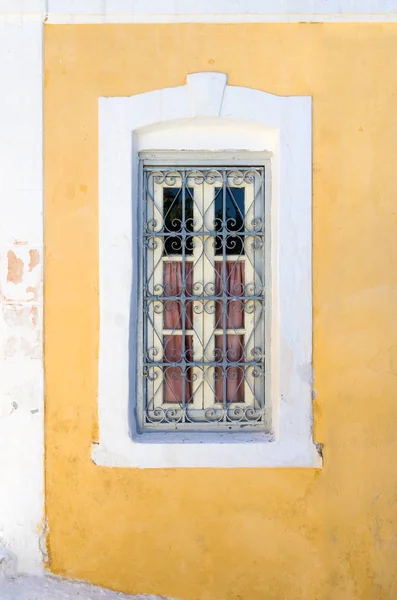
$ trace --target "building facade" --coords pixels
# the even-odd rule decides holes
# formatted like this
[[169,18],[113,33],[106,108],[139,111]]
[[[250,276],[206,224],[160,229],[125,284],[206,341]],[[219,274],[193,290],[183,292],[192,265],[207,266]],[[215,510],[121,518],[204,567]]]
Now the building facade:
[[397,588],[394,572],[397,526],[395,515],[397,433],[395,400],[396,212],[394,208],[397,84],[394,56],[397,45],[397,4],[394,0],[359,3],[352,0],[305,3],[238,2],[176,3],[83,2],[33,0],[0,4],[1,136],[1,275],[0,544],[16,553],[21,572],[51,572],[129,593],[155,593],[189,600],[287,598],[394,598]]

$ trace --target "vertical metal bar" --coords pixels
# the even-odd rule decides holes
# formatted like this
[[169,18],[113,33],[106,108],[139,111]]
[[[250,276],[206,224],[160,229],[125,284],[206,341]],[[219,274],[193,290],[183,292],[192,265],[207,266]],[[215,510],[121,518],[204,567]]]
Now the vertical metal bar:
[[250,298],[249,291],[251,287],[251,295],[254,295],[257,290],[257,283],[261,273],[257,271],[257,253],[255,250],[255,241],[257,241],[257,233],[255,225],[255,220],[258,216],[258,207],[260,211],[260,199],[255,195],[256,190],[255,185],[258,179],[258,175],[251,172],[243,186],[244,191],[245,225],[244,248],[245,260],[245,273],[244,300],[246,309],[245,313],[244,322],[245,337],[244,340],[244,360],[252,364],[242,367],[244,372],[244,400],[246,407],[255,405],[255,396],[258,391],[257,381],[255,377],[255,368],[253,363],[254,353],[258,336],[257,326],[258,308],[256,300]]
[[182,212],[181,235],[182,262],[181,266],[182,270],[181,275],[182,282],[181,291],[181,300],[182,338],[181,374],[182,380],[182,421],[185,422],[186,418],[186,404],[185,400],[187,371],[186,370],[186,204],[185,200],[186,196],[186,171],[183,169],[182,178]]
[[[219,373],[211,363],[216,356],[215,349],[216,309],[217,303],[213,300],[206,300],[206,296],[215,296],[216,279],[215,272],[215,238],[208,234],[214,230],[215,220],[216,185],[216,178],[213,184],[209,183],[208,178],[202,182],[203,192],[203,201],[202,250],[203,254],[201,259],[202,267],[201,271],[202,277],[202,349],[201,353],[204,364],[203,369],[203,382],[202,407],[204,410],[213,409],[216,402],[216,391],[217,383],[214,378],[214,373]],[[211,384],[211,378],[214,379],[215,389]],[[203,175],[209,171],[203,169]]]
[[[148,342],[148,333],[147,329],[148,325],[148,304],[147,297],[148,293],[147,282],[147,247],[145,243],[146,239],[143,237],[142,241],[143,265],[143,306],[143,354],[144,362],[147,362]],[[144,169],[143,172],[143,212],[142,237],[147,223],[147,207],[148,203],[147,190],[147,183],[149,175]],[[143,398],[141,400],[143,410],[142,411],[142,421],[141,426],[144,426],[146,419],[147,405],[148,385],[147,372],[148,366],[145,364],[144,369],[145,373],[143,375]]]
[[150,365],[155,375],[148,383],[152,401],[152,406],[147,402],[149,412],[158,407],[162,408],[163,403],[165,375],[164,360],[164,337],[162,329],[163,317],[160,307],[163,302],[161,298],[163,281],[163,254],[165,234],[164,227],[163,206],[164,182],[160,183],[161,175],[152,173],[149,183],[148,195],[151,201],[148,205],[149,233],[152,237],[153,247],[147,249],[147,268],[148,274],[147,287],[151,297],[149,306],[148,331],[148,342],[150,346]]
[[222,375],[223,379],[222,383],[223,391],[223,406],[224,412],[223,417],[223,421],[226,421],[227,413],[227,332],[226,334],[227,328],[227,282],[226,247],[227,241],[226,210],[227,175],[227,171],[223,171],[222,222],[222,292],[222,326],[223,330],[222,335],[222,341],[223,345],[222,350]]
[[193,411],[201,410],[204,406],[203,402],[205,385],[204,367],[201,369],[197,367],[197,362],[204,362],[204,341],[205,337],[204,330],[204,304],[203,295],[200,297],[203,304],[203,308],[200,312],[200,299],[198,292],[199,285],[204,282],[203,268],[204,270],[204,237],[202,237],[203,247],[200,246],[200,233],[204,233],[205,197],[205,190],[204,183],[200,184],[197,178],[195,183],[191,171],[187,179],[187,185],[193,187],[193,233],[194,237],[193,244],[193,262],[187,263],[193,270],[192,276],[193,292],[196,297],[193,307],[192,358],[195,368],[191,370],[193,382],[191,382],[192,390],[192,401],[189,405],[187,411],[194,414]]
[[[265,240],[266,240],[266,200],[265,186],[266,182],[266,172],[265,167],[262,167],[261,172],[261,212],[263,241],[262,260],[262,303],[261,301],[262,315],[261,321],[262,327],[262,333],[261,337],[262,339],[261,370],[261,384],[260,401],[259,408],[263,411],[266,400],[265,393],[266,388],[265,381],[265,370],[266,334],[266,312],[265,314],[266,307],[265,303],[266,293],[265,294],[266,286],[266,259],[267,261]],[[264,414],[263,412],[261,419],[262,421],[264,418]]]

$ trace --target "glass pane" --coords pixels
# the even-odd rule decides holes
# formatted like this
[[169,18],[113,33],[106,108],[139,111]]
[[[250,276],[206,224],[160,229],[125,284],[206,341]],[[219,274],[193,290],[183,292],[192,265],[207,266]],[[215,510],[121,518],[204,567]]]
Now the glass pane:
[[[193,188],[185,188],[185,198],[183,202],[183,191],[181,187],[175,188],[169,188],[165,187],[163,191],[163,206],[164,228],[164,233],[170,235],[165,235],[164,240],[164,255],[182,255],[183,239],[182,232],[189,233],[193,232]],[[191,236],[185,236],[185,254],[190,256],[193,252],[193,240]],[[183,219],[183,203],[185,207],[184,221]]]
[[215,246],[215,255],[223,255],[223,246],[225,246],[227,255],[240,255],[244,254],[244,237],[237,234],[244,231],[245,203],[245,188],[227,187],[225,195],[222,188],[215,189],[215,230],[221,233],[216,237]]

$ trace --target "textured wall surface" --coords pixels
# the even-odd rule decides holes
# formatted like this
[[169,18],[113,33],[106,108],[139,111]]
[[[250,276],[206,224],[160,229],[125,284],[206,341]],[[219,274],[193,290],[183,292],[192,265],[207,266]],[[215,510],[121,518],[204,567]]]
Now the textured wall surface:
[[42,206],[43,187],[42,142],[42,25],[38,23],[7,23],[0,20],[0,78],[2,85],[0,96],[0,546],[11,547],[18,557],[18,566],[21,571],[41,572],[45,546],[42,542],[44,510],[44,407],[42,341],[42,275],[43,247]]
[[[396,516],[397,394],[397,277],[396,212],[397,88],[397,25],[363,24],[277,24],[197,25],[53,25],[45,27],[45,230],[46,254],[45,319],[47,514],[49,522],[49,567],[55,572],[131,593],[150,592],[191,600],[285,599],[308,598],[350,600],[396,597],[397,523]],[[315,424],[315,440],[324,444],[323,470],[239,469],[142,470],[101,468],[91,462],[90,445],[97,437],[98,278],[98,183],[97,96],[122,96],[183,84],[187,73],[207,70],[227,73],[229,84],[251,87],[281,95],[313,95],[313,216]]]

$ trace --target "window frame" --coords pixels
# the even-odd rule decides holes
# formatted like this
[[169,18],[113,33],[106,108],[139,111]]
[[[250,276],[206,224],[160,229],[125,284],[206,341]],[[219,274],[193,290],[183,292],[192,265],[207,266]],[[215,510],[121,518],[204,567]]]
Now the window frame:
[[[183,152],[158,150],[143,150],[138,153],[139,167],[139,178],[138,197],[140,218],[139,223],[139,239],[141,239],[143,225],[142,218],[145,211],[142,203],[146,201],[143,196],[143,176],[144,167],[166,167],[171,170],[191,167],[214,168],[220,167],[247,168],[264,168],[265,231],[266,231],[264,251],[264,272],[271,272],[271,221],[270,214],[271,198],[271,163],[272,153],[265,151],[260,152],[250,151],[241,152],[237,151],[210,152],[202,151],[187,151]],[[264,398],[265,413],[263,427],[232,427],[233,434],[245,435],[250,434],[254,431],[272,437],[271,364],[270,324],[271,320],[271,285],[269,276],[269,286],[265,286],[265,312],[263,316],[265,327],[264,339],[263,343],[265,354],[265,385]],[[144,371],[142,358],[143,338],[143,294],[142,290],[143,274],[143,250],[139,253],[140,271],[138,314],[138,330],[136,356],[138,357],[137,364],[136,396],[135,407],[138,432],[143,436],[156,428],[143,428],[144,387],[143,378],[138,375]],[[205,422],[195,427],[185,427],[185,434],[191,435],[199,431],[203,436],[204,441],[209,436],[224,434],[230,435],[229,431],[225,428],[205,427]],[[178,428],[170,426],[168,432],[176,432]],[[244,326],[244,337],[250,329]],[[233,402],[234,406],[241,406],[241,403]],[[162,427],[159,431],[166,431],[166,427]]]
[[[213,467],[321,467],[322,460],[312,436],[312,292],[311,235],[312,123],[311,98],[298,96],[281,97],[258,90],[227,85],[226,74],[205,72],[188,75],[186,85],[124,97],[99,99],[99,296],[100,303],[98,386],[98,411],[99,439],[92,445],[92,460],[97,465],[140,468]],[[133,404],[136,398],[136,305],[137,273],[137,211],[138,151],[155,148],[179,151],[206,149],[210,153],[233,147],[239,152],[267,150],[272,153],[271,217],[272,223],[272,314],[271,334],[272,354],[272,435],[255,434],[233,438],[232,434],[214,434],[204,440],[201,434],[180,435],[171,433],[137,435]]]

